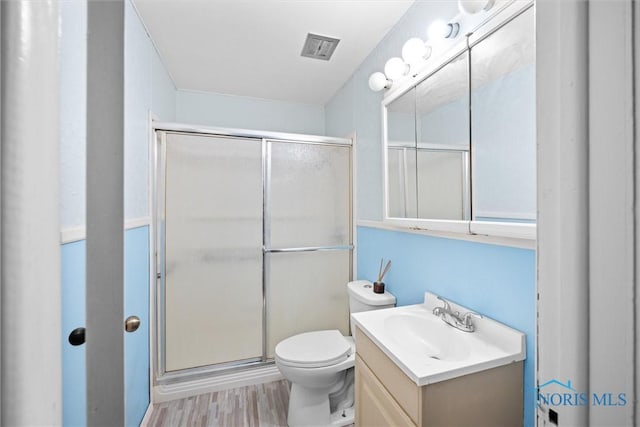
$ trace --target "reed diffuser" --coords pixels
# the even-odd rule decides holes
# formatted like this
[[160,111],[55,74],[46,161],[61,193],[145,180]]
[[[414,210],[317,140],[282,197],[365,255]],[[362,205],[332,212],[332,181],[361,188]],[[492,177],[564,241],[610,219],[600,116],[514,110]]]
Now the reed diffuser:
[[377,281],[374,282],[373,287],[373,292],[380,294],[384,293],[385,283],[384,285],[383,279],[386,274],[390,268],[391,264],[391,260],[388,261],[383,270],[384,261],[383,257],[381,258],[378,277]]

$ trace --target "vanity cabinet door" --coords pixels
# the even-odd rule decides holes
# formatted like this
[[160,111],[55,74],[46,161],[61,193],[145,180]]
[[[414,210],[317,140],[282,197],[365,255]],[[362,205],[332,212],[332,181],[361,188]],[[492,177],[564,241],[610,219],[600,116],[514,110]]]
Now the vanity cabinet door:
[[417,426],[420,422],[420,406],[421,398],[420,389],[363,331],[356,326],[354,335],[356,340],[357,354],[362,360],[364,365],[372,372],[374,372],[377,379],[402,409]]
[[356,409],[356,426],[360,427],[391,426],[416,426],[412,421],[388,392],[358,355],[356,358],[356,398],[357,402]]

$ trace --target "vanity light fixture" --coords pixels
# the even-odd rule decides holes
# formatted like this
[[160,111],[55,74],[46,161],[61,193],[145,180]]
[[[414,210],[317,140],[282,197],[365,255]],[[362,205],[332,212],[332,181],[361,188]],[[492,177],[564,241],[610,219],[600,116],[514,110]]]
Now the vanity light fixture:
[[390,80],[381,72],[374,72],[370,77],[368,83],[369,87],[372,91],[377,92],[383,89],[389,89],[392,85],[392,80]]
[[460,24],[456,22],[452,23],[449,23],[447,24],[450,29],[450,31],[448,35],[447,34],[447,38],[453,38],[457,37],[458,34],[460,29]]
[[[447,22],[440,20],[436,20],[429,26],[428,33],[429,43],[424,42],[421,38],[411,38],[403,45],[402,52],[402,58],[398,57],[394,57],[388,60],[384,67],[384,73],[378,72],[372,73],[368,80],[369,88],[373,91],[378,91],[391,88],[394,81],[397,81],[408,75],[411,69],[417,69],[432,55],[432,46],[440,40],[448,38],[455,38],[458,34],[460,30],[460,24],[457,22]],[[463,5],[464,0],[459,0],[459,8],[468,7],[479,7],[475,4],[480,2],[485,11],[494,5],[495,0],[469,0],[472,4],[471,6]]]
[[439,20],[433,22],[430,26],[428,30],[428,36],[430,40],[438,40],[446,38],[454,38],[458,35],[460,27],[458,22],[449,23]]
[[402,49],[402,57],[406,63],[407,63],[412,67],[414,67],[421,62],[428,59],[431,56],[432,48],[419,38],[410,38],[404,45]]
[[384,72],[388,79],[395,80],[399,79],[409,73],[410,66],[404,62],[401,58],[397,57],[393,57],[387,61],[384,68]]

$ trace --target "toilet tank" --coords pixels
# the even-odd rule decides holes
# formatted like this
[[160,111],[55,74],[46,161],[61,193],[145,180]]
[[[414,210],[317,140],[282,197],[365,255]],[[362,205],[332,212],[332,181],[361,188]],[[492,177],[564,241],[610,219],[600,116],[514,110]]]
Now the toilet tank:
[[[385,292],[381,294],[377,294],[373,292],[373,284],[369,281],[365,280],[351,281],[348,284],[349,304],[350,314],[365,311],[375,310],[393,307],[395,306],[396,300],[395,296],[385,290]],[[350,323],[352,334],[354,329],[353,321],[350,318]]]

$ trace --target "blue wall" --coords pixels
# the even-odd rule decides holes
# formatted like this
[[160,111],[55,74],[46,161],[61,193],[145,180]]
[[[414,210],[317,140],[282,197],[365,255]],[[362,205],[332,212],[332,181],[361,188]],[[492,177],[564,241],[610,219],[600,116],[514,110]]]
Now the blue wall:
[[[150,392],[149,387],[149,228],[145,226],[125,231],[125,318],[132,314],[141,318],[141,326],[137,331],[125,334],[125,374],[126,426],[139,426],[149,403]],[[62,245],[62,275],[63,289],[62,293],[63,387],[63,426],[84,426],[86,422],[86,379],[85,346],[71,346],[68,341],[68,335],[74,329],[85,325],[85,289],[86,241],[83,240]]]
[[73,346],[68,343],[68,334],[75,329],[86,325],[85,302],[86,243],[85,240],[66,244],[61,246],[62,316],[62,354],[63,426],[82,426],[86,424],[86,354],[85,345]]
[[422,303],[425,291],[430,291],[499,321],[526,334],[527,357],[524,365],[525,409],[525,426],[534,426],[536,397],[534,392],[535,328],[535,251],[449,239],[358,226],[357,246],[358,279],[375,280],[381,258],[392,260],[392,267],[384,280],[388,290],[397,297],[398,306]]
[[141,325],[137,331],[130,333],[125,333],[125,390],[126,412],[125,420],[127,426],[139,426],[150,402],[150,356],[150,320],[149,293],[150,287],[149,274],[150,268],[149,227],[145,226],[125,231],[124,265],[125,271],[125,291],[124,314],[125,319],[133,314],[141,319]]
[[319,105],[313,105],[239,96],[202,92],[179,90],[177,94],[176,107],[177,122],[190,123],[218,127],[224,127],[322,135],[324,134],[324,108]]

